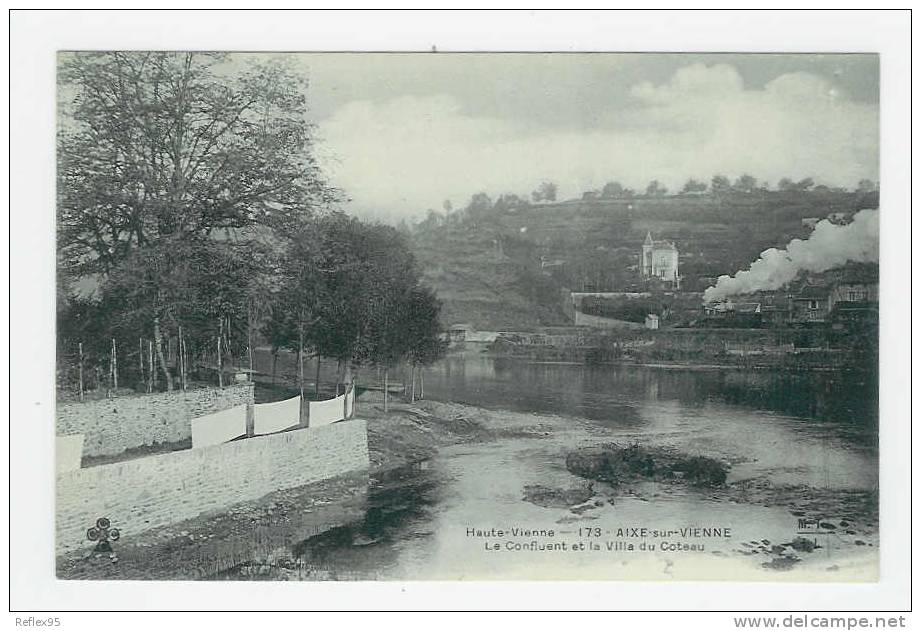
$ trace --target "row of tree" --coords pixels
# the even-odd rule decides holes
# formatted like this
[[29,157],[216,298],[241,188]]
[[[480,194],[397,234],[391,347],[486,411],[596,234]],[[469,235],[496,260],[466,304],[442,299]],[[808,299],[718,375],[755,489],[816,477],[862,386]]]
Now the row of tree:
[[[485,193],[476,193],[462,212],[471,216],[485,215],[492,211],[503,211],[525,206],[532,202],[536,203],[558,201],[558,185],[545,180],[528,196],[505,193],[493,200]],[[725,175],[717,174],[712,177],[709,183],[691,178],[677,192],[681,195],[696,195],[710,193],[716,195],[722,195],[734,193],[747,195],[772,190],[768,181],[760,181],[751,175],[743,174],[733,181]],[[636,191],[616,181],[610,181],[599,190],[585,191],[582,200],[609,199],[629,199],[639,195]],[[785,192],[847,192],[845,188],[832,188],[822,185],[816,185],[812,177],[799,180],[783,178],[776,184],[776,191]],[[420,222],[421,227],[435,225],[446,219],[460,220],[451,202],[447,200],[443,203],[444,215],[440,214],[433,209],[428,210],[425,219]],[[648,197],[665,197],[670,190],[655,178],[645,187],[644,194]],[[879,191],[878,183],[862,178],[853,190],[858,193],[867,194]]]
[[[702,194],[708,192],[715,194],[737,193],[746,194],[770,190],[770,184],[766,181],[759,182],[755,177],[747,174],[740,175],[734,182],[724,175],[717,174],[712,177],[709,183],[691,178],[679,189],[679,194]],[[606,183],[600,191],[588,191],[583,195],[583,199],[606,199],[629,198],[636,196],[636,192],[615,181]],[[830,190],[845,192],[844,188],[831,189],[822,185],[817,186],[812,178],[806,178],[796,181],[789,178],[782,178],[776,185],[776,191],[789,191]],[[653,180],[645,187],[645,196],[658,197],[667,195],[669,191],[659,180]],[[853,191],[860,193],[870,193],[878,190],[878,184],[863,178]]]
[[[552,182],[544,182],[529,196],[503,193],[494,200],[484,192],[474,194],[466,206],[457,210],[449,200],[443,202],[444,214],[429,208],[425,218],[415,224],[418,228],[426,230],[444,223],[460,223],[466,221],[475,221],[490,214],[527,206],[532,202],[551,202],[557,200],[558,186]],[[770,190],[770,184],[745,173],[733,181],[726,176],[718,174],[712,177],[709,183],[691,178],[683,185],[678,194],[683,195],[699,195],[709,193],[716,195],[740,194],[747,195]],[[797,181],[784,177],[777,183],[776,192],[848,192],[843,188],[832,188],[822,185],[816,185],[813,179],[808,177]],[[615,180],[605,184],[600,191],[585,191],[582,200],[609,199],[630,199],[637,196],[637,192]],[[653,180],[645,187],[645,197],[665,197],[670,190],[658,180]],[[878,183],[863,178],[854,189],[857,194],[868,194],[879,192]],[[408,226],[403,225],[402,230],[407,233]]]
[[[62,100],[58,142],[58,357],[66,361],[80,344],[80,364],[111,362],[113,345],[121,350],[120,364],[150,384],[157,374],[165,388],[172,389],[187,353],[193,366],[220,366],[225,357],[245,358],[260,340],[298,353],[335,358],[341,366],[340,381],[350,380],[352,366],[375,365],[386,368],[403,359],[415,364],[432,362],[441,351],[438,299],[420,283],[420,274],[403,236],[390,227],[362,222],[329,209],[341,195],[325,182],[314,158],[311,126],[306,121],[305,80],[279,62],[243,64],[220,53],[71,53],[64,58],[59,75]],[[89,283],[96,286],[90,297],[82,297],[72,288]]]

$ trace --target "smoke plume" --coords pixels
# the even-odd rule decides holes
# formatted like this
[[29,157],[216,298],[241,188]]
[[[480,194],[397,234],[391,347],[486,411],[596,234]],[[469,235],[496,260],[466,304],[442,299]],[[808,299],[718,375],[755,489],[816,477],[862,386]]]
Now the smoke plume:
[[849,262],[877,262],[879,258],[879,211],[875,209],[865,209],[856,213],[850,223],[840,226],[826,219],[819,222],[806,240],[794,239],[782,250],[772,248],[762,252],[759,259],[753,262],[747,270],[740,270],[733,276],[726,275],[720,276],[716,284],[704,291],[704,301],[709,303],[721,300],[736,294],[750,293],[761,290],[775,290],[793,280],[801,270],[812,272],[822,272]]

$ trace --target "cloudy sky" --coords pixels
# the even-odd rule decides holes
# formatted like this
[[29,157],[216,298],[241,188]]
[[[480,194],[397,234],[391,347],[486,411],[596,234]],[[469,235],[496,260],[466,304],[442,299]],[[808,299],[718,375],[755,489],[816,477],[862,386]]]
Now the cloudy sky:
[[387,219],[420,216],[429,208],[440,209],[445,198],[460,207],[474,192],[529,194],[542,179],[558,182],[562,197],[574,197],[614,179],[639,190],[656,178],[674,190],[690,177],[709,179],[715,172],[734,177],[746,172],[773,183],[782,177],[813,177],[818,183],[853,186],[860,178],[878,179],[878,60],[871,55],[487,54],[310,54],[286,56],[310,78],[309,103],[321,140],[318,150],[333,183],[347,191],[352,212]]

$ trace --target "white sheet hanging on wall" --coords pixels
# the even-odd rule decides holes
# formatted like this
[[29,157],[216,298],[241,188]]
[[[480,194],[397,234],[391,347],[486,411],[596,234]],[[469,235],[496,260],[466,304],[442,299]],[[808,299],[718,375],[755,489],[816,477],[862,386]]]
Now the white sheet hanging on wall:
[[344,405],[344,394],[333,399],[322,401],[312,401],[309,403],[310,407],[310,416],[309,427],[316,427],[330,424],[343,419]]
[[70,435],[56,435],[56,468],[58,473],[79,469],[81,467],[84,438],[84,434],[74,434]]
[[212,414],[192,419],[192,448],[198,448],[227,442],[246,433],[246,406],[242,405]]
[[299,424],[300,406],[300,395],[290,399],[276,402],[259,404],[255,405],[254,416],[255,425],[254,430],[256,434],[267,434],[284,430]]

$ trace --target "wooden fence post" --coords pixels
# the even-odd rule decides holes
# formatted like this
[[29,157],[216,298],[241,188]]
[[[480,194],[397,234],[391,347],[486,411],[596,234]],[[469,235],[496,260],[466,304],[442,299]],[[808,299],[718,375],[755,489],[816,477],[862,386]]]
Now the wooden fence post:
[[310,426],[310,403],[305,396],[300,396],[299,419],[299,428],[306,428]]
[[254,403],[250,402],[246,404],[246,438],[252,438],[255,433],[255,424],[254,407]]

